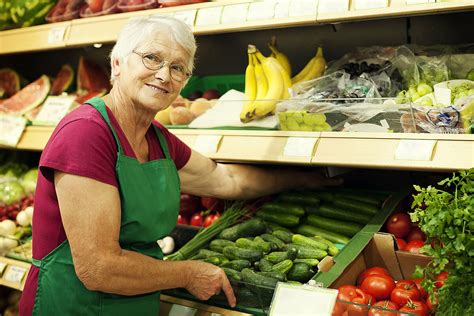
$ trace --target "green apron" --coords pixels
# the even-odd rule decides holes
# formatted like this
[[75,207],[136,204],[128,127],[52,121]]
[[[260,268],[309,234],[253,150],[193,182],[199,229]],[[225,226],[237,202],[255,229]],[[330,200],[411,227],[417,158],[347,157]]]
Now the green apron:
[[[179,209],[180,195],[180,183],[176,167],[170,156],[165,138],[156,126],[153,126],[158,137],[165,159],[154,160],[141,164],[136,159],[125,156],[116,133],[111,124],[106,109],[105,103],[99,98],[93,98],[87,102],[98,110],[109,126],[114,136],[118,150],[118,156],[116,166],[116,173],[119,184],[121,203],[121,222],[119,243],[122,249],[132,250],[157,259],[163,259],[163,254],[156,241],[170,234],[176,224]],[[33,264],[39,268],[38,285],[33,312],[33,315],[150,315],[155,316],[159,314],[160,293],[158,292],[134,296],[125,296],[87,290],[77,276],[75,272],[69,244],[67,240],[41,260],[33,260]]]

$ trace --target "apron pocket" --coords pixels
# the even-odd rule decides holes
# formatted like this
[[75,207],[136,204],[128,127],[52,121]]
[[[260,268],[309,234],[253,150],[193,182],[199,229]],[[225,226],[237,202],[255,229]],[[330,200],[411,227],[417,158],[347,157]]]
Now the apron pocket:
[[126,296],[106,295],[102,295],[101,299],[100,314],[102,316],[131,315],[157,316],[159,314],[160,292],[155,293],[130,297]]

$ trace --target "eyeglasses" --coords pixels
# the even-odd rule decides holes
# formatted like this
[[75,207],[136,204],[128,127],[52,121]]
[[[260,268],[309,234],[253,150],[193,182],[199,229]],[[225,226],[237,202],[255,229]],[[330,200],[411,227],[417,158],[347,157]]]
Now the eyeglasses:
[[179,64],[171,64],[157,55],[152,53],[144,53],[133,51],[133,52],[141,57],[143,65],[148,69],[153,71],[157,71],[163,68],[167,64],[169,65],[170,73],[172,79],[178,82],[182,82],[188,79],[192,75],[183,65]]

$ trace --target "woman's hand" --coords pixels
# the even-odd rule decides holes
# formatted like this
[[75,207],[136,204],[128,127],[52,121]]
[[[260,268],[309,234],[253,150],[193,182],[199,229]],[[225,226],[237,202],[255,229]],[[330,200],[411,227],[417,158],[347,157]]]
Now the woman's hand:
[[194,296],[201,300],[207,300],[212,296],[219,294],[221,290],[223,290],[227,298],[229,305],[233,308],[236,304],[236,299],[233,290],[227,277],[223,270],[211,264],[199,261],[190,261],[190,267],[185,288]]

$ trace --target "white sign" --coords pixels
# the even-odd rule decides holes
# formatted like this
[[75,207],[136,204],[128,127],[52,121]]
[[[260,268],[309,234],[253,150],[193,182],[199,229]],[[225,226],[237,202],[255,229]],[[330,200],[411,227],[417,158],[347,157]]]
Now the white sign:
[[283,156],[303,157],[311,157],[316,143],[317,139],[316,137],[289,137],[285,146]]
[[451,105],[451,89],[442,87],[437,87],[435,84],[434,91],[434,96],[436,100],[436,103],[441,104],[447,106]]
[[7,266],[8,265],[4,262],[0,262],[0,276],[2,275],[5,270],[5,269]]
[[62,118],[68,113],[76,98],[72,96],[49,96],[44,103],[36,118],[34,120],[34,124],[43,125],[57,125]]
[[384,8],[388,7],[388,0],[353,0],[354,2],[354,6],[355,10],[373,9],[380,8]]
[[289,16],[292,17],[310,16],[312,15],[316,16],[317,11],[318,1],[316,0],[292,0],[291,3],[289,11]]
[[0,144],[15,147],[18,143],[20,138],[26,126],[26,119],[23,117],[10,115],[6,115],[0,114]]
[[14,266],[10,266],[10,267],[6,272],[3,278],[8,281],[14,283],[18,283],[19,285],[22,281],[24,276],[25,276],[27,269],[25,268]]
[[274,18],[286,18],[289,16],[289,12],[290,8],[291,0],[277,0],[275,5],[274,12]]
[[345,12],[349,10],[349,0],[319,0],[318,9],[318,13],[336,13]]
[[248,10],[247,17],[247,21],[258,20],[262,20],[273,19],[274,15],[275,3],[274,1],[262,1],[258,2],[254,2],[250,3]]
[[246,20],[249,3],[242,3],[240,4],[236,4],[224,6],[221,18],[221,23],[232,23],[245,22]]
[[63,42],[66,31],[66,27],[54,27],[52,28],[51,28],[48,34],[48,44],[52,44],[59,43]]
[[196,26],[216,25],[220,24],[221,16],[223,7],[221,6],[216,6],[218,7],[203,8],[198,10],[196,21]]
[[193,149],[201,153],[217,153],[218,149],[218,147],[222,138],[222,135],[198,135],[194,144]]
[[416,4],[431,3],[435,3],[435,0],[406,0],[406,4],[410,5],[412,4]]
[[185,11],[179,11],[174,14],[174,18],[175,18],[182,21],[189,26],[192,27],[194,26],[195,18],[196,18],[197,10],[189,10]]
[[434,147],[435,147],[437,140],[419,140],[401,139],[397,147],[395,155],[395,160],[408,160],[427,161],[431,161],[432,159]]
[[269,313],[270,316],[286,316],[290,315],[307,316],[331,316],[336,300],[339,291],[335,289],[329,289],[306,285],[297,285],[279,282],[276,287],[270,308]]

